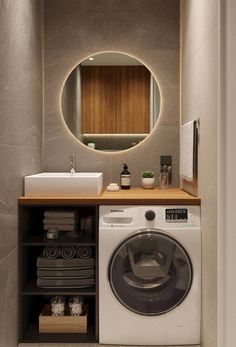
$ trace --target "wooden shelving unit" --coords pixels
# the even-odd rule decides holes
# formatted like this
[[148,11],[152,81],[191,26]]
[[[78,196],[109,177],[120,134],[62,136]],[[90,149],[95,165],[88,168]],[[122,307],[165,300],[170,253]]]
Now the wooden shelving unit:
[[[22,205],[19,201],[19,241],[20,245],[19,260],[19,298],[20,302],[19,319],[19,342],[26,343],[37,343],[41,342],[48,343],[66,342],[71,343],[92,343],[98,341],[98,243],[98,205],[67,204],[55,205],[51,203],[47,204],[43,203],[29,204]],[[79,289],[75,288],[39,288],[37,285],[37,258],[42,252],[45,246],[73,246],[78,246],[82,245],[92,247],[95,260],[95,286],[90,288],[83,288]],[[50,298],[56,295],[60,295],[66,298],[76,295],[83,296],[85,304],[88,305],[88,328],[87,333],[39,333],[39,326],[38,324],[39,316],[45,304],[50,303]],[[80,217],[87,215],[92,215],[94,219],[94,227],[88,234],[84,233],[79,233],[77,238],[70,238],[64,234],[55,240],[48,240],[43,229],[43,223],[44,211],[51,208],[66,210],[77,210]],[[77,223],[79,228],[80,222]]]

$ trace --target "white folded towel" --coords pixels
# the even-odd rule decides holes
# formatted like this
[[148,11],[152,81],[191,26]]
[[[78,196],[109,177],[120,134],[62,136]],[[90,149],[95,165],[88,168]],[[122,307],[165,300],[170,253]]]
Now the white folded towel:
[[52,218],[46,217],[48,218],[44,218],[43,221],[44,224],[51,224],[49,225],[53,224],[68,225],[74,225],[76,221],[75,218]]
[[46,230],[55,229],[61,231],[74,231],[75,229],[75,225],[67,225],[63,224],[65,225],[59,224],[44,224],[44,225],[43,229]]
[[76,214],[76,211],[60,210],[46,210],[44,213],[44,217],[57,218],[75,218]]
[[197,156],[196,155],[195,150],[196,152],[195,143],[196,145],[195,136],[195,131],[196,121],[191,121],[181,126],[180,131],[180,177],[190,182],[193,182],[195,175],[194,168],[195,170],[196,165],[195,161]]

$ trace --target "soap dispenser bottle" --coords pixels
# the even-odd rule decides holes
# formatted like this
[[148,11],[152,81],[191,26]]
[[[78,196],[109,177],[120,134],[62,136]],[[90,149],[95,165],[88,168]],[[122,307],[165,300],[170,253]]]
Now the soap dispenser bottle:
[[130,189],[131,177],[131,175],[129,171],[128,172],[128,168],[127,164],[122,164],[123,166],[123,171],[121,173],[120,177],[120,181],[121,189]]

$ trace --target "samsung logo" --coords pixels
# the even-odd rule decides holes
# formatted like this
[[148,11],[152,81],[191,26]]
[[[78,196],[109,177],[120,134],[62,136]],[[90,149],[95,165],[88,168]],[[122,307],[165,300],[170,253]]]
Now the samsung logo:
[[115,210],[110,210],[110,212],[124,212],[124,210],[114,209]]

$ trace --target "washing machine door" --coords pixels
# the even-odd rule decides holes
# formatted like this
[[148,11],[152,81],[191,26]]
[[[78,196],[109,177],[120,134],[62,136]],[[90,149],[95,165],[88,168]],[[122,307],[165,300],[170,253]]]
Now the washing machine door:
[[121,243],[112,256],[109,268],[109,279],[112,290],[117,299],[127,308],[139,314],[146,315],[160,315],[173,309],[183,301],[187,294],[191,286],[192,278],[192,268],[190,259],[184,247],[176,240],[160,231],[156,230],[149,230],[140,232],[134,234]]

